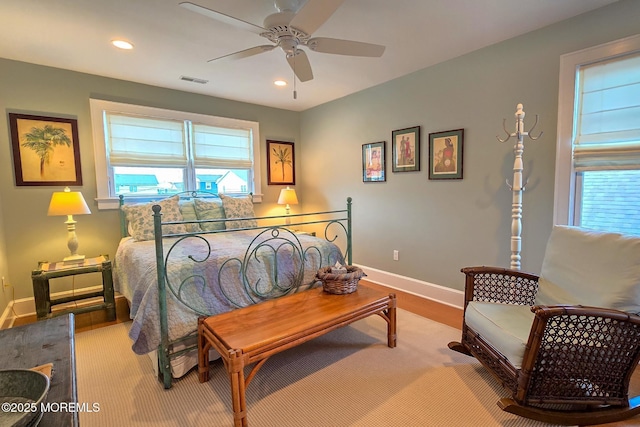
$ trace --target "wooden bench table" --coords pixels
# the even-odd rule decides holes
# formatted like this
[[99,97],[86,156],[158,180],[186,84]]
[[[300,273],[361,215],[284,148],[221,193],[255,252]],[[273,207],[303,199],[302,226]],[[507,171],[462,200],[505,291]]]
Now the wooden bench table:
[[[245,390],[251,380],[267,359],[273,355],[361,319],[376,314],[382,317],[387,323],[387,345],[392,348],[396,346],[396,295],[360,286],[354,293],[343,295],[329,294],[317,288],[271,300],[210,317],[200,317],[198,324],[198,336],[199,382],[206,382],[209,378],[209,349],[213,348],[220,353],[230,377],[235,426],[248,426],[245,396]],[[256,363],[245,379],[244,367]]]

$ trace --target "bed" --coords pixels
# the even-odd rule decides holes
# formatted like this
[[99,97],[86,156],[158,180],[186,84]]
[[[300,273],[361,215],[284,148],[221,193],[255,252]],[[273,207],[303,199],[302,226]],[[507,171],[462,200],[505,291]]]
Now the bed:
[[[122,238],[115,255],[114,280],[115,289],[127,298],[130,307],[132,350],[137,354],[148,354],[157,361],[158,375],[166,388],[171,387],[172,379],[183,375],[198,363],[195,342],[198,317],[222,313],[317,286],[316,272],[319,268],[338,263],[351,265],[351,198],[347,199],[346,209],[285,216],[255,217],[251,197],[232,197],[201,192],[185,192],[146,204],[125,204],[121,196],[121,214]],[[220,356],[213,352],[209,358],[214,359]]]

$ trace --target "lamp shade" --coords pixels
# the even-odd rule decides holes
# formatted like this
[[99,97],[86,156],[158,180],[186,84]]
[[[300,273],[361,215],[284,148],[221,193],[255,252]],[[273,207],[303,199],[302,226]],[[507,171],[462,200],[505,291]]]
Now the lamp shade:
[[280,204],[290,205],[294,204],[298,204],[298,201],[297,196],[295,190],[288,187],[286,189],[282,189],[280,193],[279,198],[277,203]]
[[72,192],[67,186],[63,192],[54,192],[52,195],[47,216],[61,216],[68,215],[91,214],[91,212],[83,197],[81,192]]

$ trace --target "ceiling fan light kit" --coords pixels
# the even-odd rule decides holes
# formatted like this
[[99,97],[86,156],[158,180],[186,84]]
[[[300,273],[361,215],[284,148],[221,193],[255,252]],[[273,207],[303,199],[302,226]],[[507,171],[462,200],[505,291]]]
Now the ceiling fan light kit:
[[[315,52],[364,57],[379,57],[384,53],[385,47],[380,45],[348,40],[320,37],[314,38],[310,37],[338,8],[345,0],[309,0],[298,10],[299,4],[297,0],[276,0],[275,5],[278,12],[270,15],[265,18],[263,27],[250,23],[226,14],[189,2],[181,2],[180,6],[192,11],[243,30],[252,32],[268,39],[274,45],[266,45],[258,46],[212,59],[208,62],[224,59],[240,59],[267,52],[279,47],[285,52],[285,57],[295,75],[302,83],[314,79],[311,65],[305,51],[300,48],[305,47]],[[294,99],[296,97],[294,77]]]

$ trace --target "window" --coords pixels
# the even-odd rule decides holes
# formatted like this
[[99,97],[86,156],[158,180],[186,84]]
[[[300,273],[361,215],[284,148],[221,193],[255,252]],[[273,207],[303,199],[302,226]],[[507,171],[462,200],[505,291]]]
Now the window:
[[554,218],[555,223],[581,226],[598,230],[640,235],[640,139],[640,35],[561,56]]
[[261,195],[255,191],[260,189],[259,148],[259,123],[239,120],[97,100],[92,99],[90,103],[92,116],[99,208],[117,208],[119,195],[133,201],[149,200],[162,195],[194,190],[231,194],[254,193],[254,201],[260,201]]

